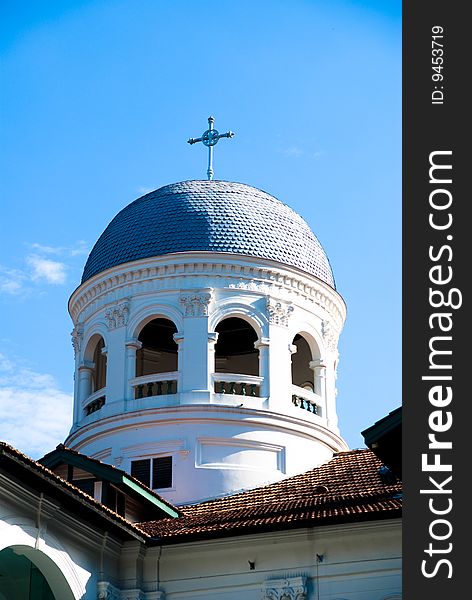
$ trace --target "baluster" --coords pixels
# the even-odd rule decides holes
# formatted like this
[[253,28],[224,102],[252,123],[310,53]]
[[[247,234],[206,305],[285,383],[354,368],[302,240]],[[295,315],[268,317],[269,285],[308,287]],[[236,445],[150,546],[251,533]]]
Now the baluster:
[[221,393],[225,394],[226,392],[226,388],[225,383],[226,382],[222,381],[218,383],[220,383],[220,393]]
[[138,399],[143,398],[143,384],[139,384],[136,389],[137,389],[137,397]]
[[147,385],[147,397],[149,397],[153,395],[153,387],[154,383],[152,382],[148,382]]
[[157,381],[159,382],[156,382],[157,389],[156,391],[156,395],[162,395],[162,381]]
[[256,395],[256,384],[251,384],[250,387],[250,396],[255,397]]
[[246,395],[246,384],[247,383],[243,382],[241,384],[240,394],[244,396]]
[[235,386],[236,388],[236,383],[234,382],[230,382],[230,386],[229,391],[230,394],[234,394],[236,393]]
[[166,382],[166,393],[168,394],[172,394],[172,386],[173,382],[174,381],[170,380]]

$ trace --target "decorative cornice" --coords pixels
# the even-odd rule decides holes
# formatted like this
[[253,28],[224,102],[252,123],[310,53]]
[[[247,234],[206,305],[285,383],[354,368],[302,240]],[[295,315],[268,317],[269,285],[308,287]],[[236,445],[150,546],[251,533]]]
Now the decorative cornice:
[[121,327],[127,325],[129,316],[129,300],[125,299],[124,301],[106,310],[105,315],[106,324],[108,329],[110,330]]
[[264,583],[262,591],[262,600],[306,600],[307,596],[306,583],[306,577],[294,577],[283,579],[279,579],[269,580]]
[[[346,314],[345,305],[340,295],[326,284],[309,276],[293,271],[289,268],[265,267],[255,264],[240,264],[232,262],[218,262],[187,259],[179,264],[166,264],[149,259],[130,266],[125,269],[121,265],[107,274],[87,282],[78,288],[71,297],[69,307],[72,319],[76,322],[80,318],[83,322],[91,315],[107,304],[110,292],[116,298],[121,293],[128,298],[132,293],[147,293],[185,289],[189,281],[199,277],[205,277],[209,279],[210,286],[237,291],[242,290],[263,295],[284,296],[302,301],[308,305],[316,305],[329,313],[332,319],[341,330]],[[217,287],[213,282],[215,276],[218,280]]]
[[271,293],[272,285],[267,283],[251,280],[238,279],[240,280],[236,283],[231,283],[227,286],[231,289],[244,290],[259,292],[265,294]]
[[283,326],[288,327],[288,321],[290,316],[294,310],[293,304],[279,301],[268,297],[266,301],[266,308],[268,315],[270,325],[271,324],[279,325]]
[[188,292],[180,295],[180,302],[183,306],[184,310],[184,315],[188,317],[199,317],[208,315],[208,308],[212,298],[212,292]]

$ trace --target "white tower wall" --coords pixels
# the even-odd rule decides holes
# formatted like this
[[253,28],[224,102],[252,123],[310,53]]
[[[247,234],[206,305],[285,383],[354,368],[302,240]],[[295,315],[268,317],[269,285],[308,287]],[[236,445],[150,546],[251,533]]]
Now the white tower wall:
[[[329,459],[334,452],[348,449],[339,434],[336,411],[335,370],[338,357],[337,342],[345,317],[345,303],[334,289],[315,277],[272,260],[206,252],[187,252],[131,262],[103,271],[79,286],[70,299],[69,308],[74,324],[73,336],[76,365],[74,422],[66,444],[79,451],[129,470],[132,460],[172,456],[173,472],[172,488],[157,490],[174,503],[192,502],[271,482],[304,471]],[[218,324],[227,317],[237,317],[249,323],[257,335],[255,346],[259,352],[259,376],[236,373],[216,375],[214,355]],[[178,372],[136,378],[136,353],[140,346],[138,336],[145,325],[155,318],[165,318],[175,323],[178,354]],[[300,333],[310,345],[315,392],[292,386],[291,363],[294,337]],[[100,335],[104,340],[106,360],[106,387],[94,391],[91,386],[94,372],[93,349]],[[162,393],[149,396],[137,397],[136,387],[160,380],[176,380],[173,393],[165,393],[167,383],[161,383]],[[223,380],[227,393],[215,392],[215,382]],[[229,393],[233,382],[238,393],[246,385],[247,394]],[[248,396],[251,385],[255,385],[256,396]]]

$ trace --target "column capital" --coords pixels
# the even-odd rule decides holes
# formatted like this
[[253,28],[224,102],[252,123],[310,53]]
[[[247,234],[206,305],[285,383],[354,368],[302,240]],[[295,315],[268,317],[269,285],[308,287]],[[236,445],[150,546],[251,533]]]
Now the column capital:
[[269,321],[270,324],[279,325],[279,326],[288,327],[289,318],[293,312],[294,308],[291,302],[280,301],[270,297],[266,297],[266,309]]
[[95,363],[91,361],[84,361],[78,366],[78,370],[81,372],[85,372],[89,371],[91,372],[93,371],[95,367]]
[[208,341],[210,344],[214,344],[217,342],[218,338],[218,332],[208,332]]
[[270,343],[270,339],[266,337],[262,337],[254,342],[254,348],[256,349],[260,349],[265,347],[269,347]]
[[130,311],[130,305],[129,298],[124,298],[121,302],[107,309],[105,313],[105,319],[108,330],[110,330],[125,326],[127,325]]
[[125,343],[126,348],[129,349],[133,349],[138,350],[142,348],[143,343],[136,338],[133,338],[128,340]]
[[180,344],[184,341],[184,337],[183,333],[179,332],[177,332],[173,334],[173,339],[175,343],[179,345]]
[[212,299],[213,288],[207,288],[205,289],[185,292],[180,295],[180,302],[183,306],[184,312],[184,316],[189,317],[197,317],[208,316],[209,305]]
[[315,359],[309,362],[309,368],[313,370],[317,369],[317,368],[321,369],[326,368],[325,362],[324,359],[320,358],[321,359]]

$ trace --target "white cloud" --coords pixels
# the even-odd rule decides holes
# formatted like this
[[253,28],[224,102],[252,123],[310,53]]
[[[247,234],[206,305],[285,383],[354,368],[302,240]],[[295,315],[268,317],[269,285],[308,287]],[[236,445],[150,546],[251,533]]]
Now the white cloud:
[[41,254],[51,254],[56,255],[69,256],[73,257],[88,254],[90,249],[88,244],[83,240],[79,240],[72,246],[50,246],[37,243],[28,244],[32,249]]
[[66,265],[63,263],[44,258],[38,255],[31,255],[26,258],[27,263],[32,269],[32,279],[35,281],[44,280],[48,283],[55,284],[63,284],[66,280]]
[[33,458],[38,458],[55,448],[59,442],[63,442],[69,431],[72,418],[72,395],[64,392],[59,389],[52,375],[39,373],[15,363],[0,353],[0,439],[10,444]]
[[14,295],[18,294],[22,291],[24,283],[28,278],[26,274],[20,270],[7,268],[0,265],[0,294]]
[[302,155],[303,154],[303,150],[300,148],[296,146],[290,146],[285,150],[285,154],[289,156],[298,157]]
[[[35,252],[28,255],[25,259],[27,266],[23,269],[14,269],[0,264],[0,295],[21,296],[29,295],[34,289],[34,284],[51,284],[56,285],[66,283],[68,268],[74,268],[74,257],[86,255],[89,251],[89,246],[85,241],[80,240],[71,246],[51,246],[35,243],[26,245]],[[57,257],[64,260],[52,260],[51,256]]]

